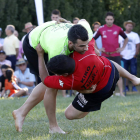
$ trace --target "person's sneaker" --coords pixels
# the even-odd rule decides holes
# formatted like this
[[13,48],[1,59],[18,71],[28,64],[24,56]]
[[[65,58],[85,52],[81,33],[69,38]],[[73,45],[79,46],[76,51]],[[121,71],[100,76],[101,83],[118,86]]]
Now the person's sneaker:
[[8,98],[9,93],[10,95],[10,90],[6,90],[3,96],[4,98]]
[[129,92],[129,86],[125,86],[124,92]]
[[134,85],[132,88],[132,92],[138,92],[138,91]]

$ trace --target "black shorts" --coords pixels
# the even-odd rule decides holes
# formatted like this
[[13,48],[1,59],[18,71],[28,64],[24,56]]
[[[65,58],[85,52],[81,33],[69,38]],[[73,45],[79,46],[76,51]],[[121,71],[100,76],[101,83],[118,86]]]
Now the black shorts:
[[121,67],[121,57],[120,56],[117,56],[113,57],[107,57],[108,59],[113,61],[120,65]]
[[116,84],[119,79],[119,73],[118,71],[112,62],[111,61],[112,69],[111,74],[107,84],[104,88],[99,91],[95,93],[87,94],[78,93],[78,95],[77,95],[72,103],[73,107],[80,111],[84,112],[88,112],[100,110],[102,102],[107,99],[111,96],[112,96],[112,95],[115,90]]
[[[38,76],[39,76],[38,61],[38,56],[36,50],[32,47],[30,46],[28,37],[29,35],[29,33],[28,33],[25,38],[23,42],[23,47],[24,53],[27,59],[29,64],[30,72]],[[48,54],[45,53],[44,56],[45,64],[47,64],[48,60]],[[50,75],[53,75],[51,72]]]

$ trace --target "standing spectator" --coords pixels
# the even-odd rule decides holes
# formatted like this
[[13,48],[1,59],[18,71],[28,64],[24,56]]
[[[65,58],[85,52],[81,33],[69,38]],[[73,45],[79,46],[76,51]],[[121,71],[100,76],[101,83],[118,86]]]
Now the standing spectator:
[[51,20],[53,20],[57,21],[59,17],[60,19],[61,15],[61,14],[59,10],[57,9],[56,9],[52,11],[51,16]]
[[22,58],[20,58],[17,62],[17,64],[16,65],[20,68],[16,71],[15,71],[14,75],[15,75],[17,79],[18,85],[20,88],[28,88],[29,93],[31,93],[31,92],[35,86],[34,82],[35,84],[35,76],[34,75],[30,73],[29,68],[27,68],[27,65],[24,59]]
[[[0,68],[2,67],[1,66],[5,64],[10,66],[11,68],[11,61],[7,60],[6,59],[6,55],[4,51],[2,49],[0,52]],[[0,70],[0,75],[1,77],[2,73],[1,69]]]
[[74,17],[76,18],[73,18],[73,24],[77,24],[78,23],[80,19],[78,17]]
[[19,42],[18,38],[14,35],[15,27],[12,25],[7,25],[6,29],[5,30],[7,37],[5,38],[3,48],[7,56],[7,57],[6,59],[11,61],[12,65],[12,69],[15,70],[15,66],[17,57],[18,56],[19,48]]
[[[97,32],[97,31],[101,25],[100,22],[95,22],[91,25],[93,26],[93,30],[94,32],[93,37],[95,37],[95,36]],[[98,39],[96,39],[96,43],[98,50],[99,48],[100,54],[101,56],[102,46],[102,40],[100,35]]]
[[[33,29],[36,27],[36,26],[31,23],[32,22],[27,22],[26,24],[25,22],[25,27],[22,31],[26,33],[28,33]],[[25,34],[22,38],[21,42],[22,40],[22,44],[25,37]]]
[[[19,53],[17,59],[18,61],[21,57],[22,59],[23,54],[24,54],[22,46],[22,43],[19,39]],[[15,29],[14,34],[18,39],[18,35],[19,35],[17,30],[16,31]]]
[[[128,41],[128,38],[127,37],[121,28],[122,27],[116,26],[118,25],[113,24],[114,20],[114,14],[112,12],[108,12],[106,15],[105,22],[106,20],[106,24],[99,28],[99,31],[98,29],[97,33],[94,38],[96,40],[100,35],[102,38],[102,45],[103,47],[102,52],[102,56],[104,56],[108,58],[109,59],[114,61],[120,65],[121,65],[121,61],[120,52],[123,51]],[[123,96],[124,96],[123,91],[123,83],[122,78],[121,76],[118,82],[118,86],[120,91],[120,95]],[[118,38],[120,34],[124,39],[124,43],[122,47],[123,48],[119,48],[119,45]]]
[[[135,23],[130,20],[129,20],[125,22],[124,21],[125,32],[128,38],[128,42],[125,48],[121,53],[122,57],[122,61],[124,62],[124,67],[128,72],[129,70],[129,66],[130,68],[130,73],[134,75],[138,74],[137,73],[137,58],[136,58],[139,53],[140,42],[139,35],[136,33],[132,31],[135,25]],[[122,47],[124,43],[124,39],[121,37],[119,37],[120,46]],[[128,81],[126,78],[126,84],[125,91],[129,91]],[[132,89],[132,91],[135,92],[137,92],[137,90],[135,86],[133,84]]]
[[2,31],[2,28],[0,28],[0,49],[1,51],[3,46],[4,40],[5,39],[1,38]]

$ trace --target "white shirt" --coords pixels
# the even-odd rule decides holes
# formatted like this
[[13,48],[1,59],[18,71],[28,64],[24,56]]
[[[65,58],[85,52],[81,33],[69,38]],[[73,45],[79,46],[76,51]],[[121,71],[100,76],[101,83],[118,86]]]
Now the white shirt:
[[[136,52],[136,44],[139,44],[140,43],[140,39],[138,34],[134,32],[131,31],[131,32],[127,34],[125,33],[126,34],[128,38],[128,42],[124,50],[120,53],[122,55],[122,59],[123,58],[127,60],[129,60],[133,58]],[[119,36],[119,40],[120,46],[121,48],[123,46],[124,40],[121,36]]]
[[[35,82],[35,76],[34,75],[30,73],[29,68],[26,68],[25,72],[23,74],[20,69],[14,72],[14,75],[17,76],[15,77],[20,79],[20,81],[27,82]],[[34,85],[31,87],[27,86],[23,84],[19,84],[21,83],[17,84],[19,85],[19,87],[23,88],[27,87],[28,89],[32,89],[36,86]]]

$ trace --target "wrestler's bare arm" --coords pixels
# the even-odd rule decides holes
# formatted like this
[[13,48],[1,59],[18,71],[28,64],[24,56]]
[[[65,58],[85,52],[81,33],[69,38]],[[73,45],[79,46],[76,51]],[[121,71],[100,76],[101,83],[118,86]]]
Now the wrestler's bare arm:
[[49,76],[48,70],[47,69],[45,65],[44,58],[44,51],[41,46],[39,43],[36,48],[36,49],[38,56],[38,60],[39,74],[42,82],[44,83],[45,78],[48,76]]

